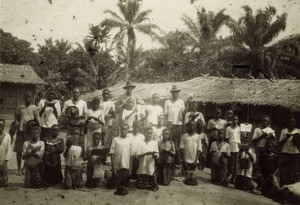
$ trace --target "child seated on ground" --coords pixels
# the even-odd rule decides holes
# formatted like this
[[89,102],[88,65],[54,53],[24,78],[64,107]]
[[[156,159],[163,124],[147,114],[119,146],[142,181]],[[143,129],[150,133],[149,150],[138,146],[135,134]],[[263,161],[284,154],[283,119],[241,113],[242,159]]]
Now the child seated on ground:
[[102,138],[102,134],[99,132],[94,132],[93,135],[93,145],[87,148],[86,156],[88,161],[87,166],[87,181],[86,183],[88,188],[95,188],[99,186],[102,178],[103,179],[104,179],[105,169],[103,162],[106,158],[109,150],[102,145],[101,144]]
[[170,140],[170,130],[165,128],[162,132],[162,140],[158,142],[159,155],[159,159],[157,161],[157,174],[158,184],[163,185],[169,185],[171,181],[174,167],[175,147],[174,141]]
[[218,129],[218,140],[212,143],[210,148],[210,152],[212,161],[211,166],[211,183],[221,185],[227,187],[228,185],[227,176],[227,172],[228,160],[230,156],[229,144],[225,142],[224,143],[225,131],[224,129],[220,129],[219,131]]
[[82,175],[81,164],[83,160],[84,152],[84,145],[85,145],[83,136],[80,136],[80,128],[78,127],[72,127],[71,131],[71,135],[67,137],[66,144],[66,150],[64,153],[65,160],[66,162],[64,183],[65,189],[69,189],[71,188],[75,189],[80,188],[83,186],[83,180]]
[[135,120],[133,123],[133,131],[134,132],[126,134],[128,135],[127,138],[131,139],[132,147],[131,151],[132,155],[131,161],[130,178],[133,179],[137,179],[137,170],[139,166],[139,160],[137,157],[138,153],[138,149],[140,145],[145,139],[144,135],[140,133],[141,126],[142,126],[140,121],[139,120]]
[[31,140],[25,142],[23,146],[22,158],[25,160],[25,180],[24,180],[26,189],[27,188],[39,188],[47,186],[44,180],[44,173],[43,158],[45,145],[44,142],[39,140],[40,136],[40,128],[38,127],[32,127],[30,132]]
[[146,127],[145,130],[145,139],[140,145],[138,149],[139,167],[137,171],[137,176],[136,187],[139,189],[148,189],[153,191],[157,191],[159,188],[157,182],[157,177],[155,171],[155,159],[158,159],[159,156],[158,145],[156,141],[151,140],[152,136],[152,128],[150,127]]
[[256,161],[256,156],[251,147],[250,149],[249,143],[251,142],[251,138],[246,135],[242,135],[242,144],[239,146],[237,175],[235,180],[234,183],[235,188],[246,191],[253,192],[252,177],[253,169],[253,165]]
[[152,140],[154,140],[158,142],[162,140],[162,130],[166,128],[163,126],[164,120],[164,116],[162,115],[160,115],[156,118],[158,118],[157,121],[157,125],[155,125],[152,127],[153,133]]
[[[130,177],[129,176],[130,161],[131,155],[131,139],[127,137],[129,126],[126,122],[121,125],[121,135],[113,139],[109,154],[110,152],[110,156],[111,154],[113,174],[114,173],[116,172],[116,179],[115,183],[117,187],[117,190],[113,193],[116,195],[127,195],[128,193],[126,187],[129,186]],[[113,187],[112,185],[109,186]]]
[[186,179],[185,179],[184,183],[188,185],[198,185],[198,184],[197,180],[193,177],[193,171],[196,169],[197,165],[197,161],[202,151],[202,146],[200,137],[195,131],[195,122],[193,121],[189,121],[186,126],[187,132],[188,133],[183,134],[181,138],[180,145],[180,149],[183,161],[183,171],[185,175]]

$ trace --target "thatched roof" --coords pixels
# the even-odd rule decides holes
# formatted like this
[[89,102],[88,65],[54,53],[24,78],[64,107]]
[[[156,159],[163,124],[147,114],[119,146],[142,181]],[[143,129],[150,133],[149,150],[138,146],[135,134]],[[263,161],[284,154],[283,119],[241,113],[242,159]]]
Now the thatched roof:
[[36,73],[31,66],[25,65],[16,65],[4,64],[0,64],[0,82],[3,83],[3,82],[7,83],[24,84],[44,84],[44,82]]
[[[207,77],[199,77],[183,82],[158,83],[156,84],[137,84],[134,93],[140,96],[141,98],[146,99],[150,98],[153,93],[158,93],[163,98],[168,98],[171,96],[169,91],[170,91],[172,85],[176,85],[181,89],[180,98],[185,99],[192,93],[194,93],[194,101],[211,102],[220,104],[229,103],[237,103],[253,105],[262,105],[279,106],[287,108],[293,111],[300,111],[300,80],[289,80],[285,79],[279,80],[274,80],[274,84],[267,79],[239,79],[229,78]],[[122,83],[109,88],[114,99],[115,99],[124,92]],[[89,93],[82,96],[87,101],[96,96],[101,96],[101,91],[99,90],[92,93]]]

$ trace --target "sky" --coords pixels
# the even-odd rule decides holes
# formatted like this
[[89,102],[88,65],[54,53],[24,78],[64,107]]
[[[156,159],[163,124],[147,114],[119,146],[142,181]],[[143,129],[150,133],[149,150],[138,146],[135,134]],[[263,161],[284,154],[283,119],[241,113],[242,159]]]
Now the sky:
[[[43,44],[45,39],[49,38],[58,39],[64,39],[73,43],[77,42],[81,42],[88,33],[89,24],[97,25],[109,15],[103,13],[106,8],[118,12],[117,4],[118,0],[52,0],[52,4],[50,4],[51,0],[0,0],[0,26],[5,32],[9,32],[13,35],[19,38],[31,42],[33,48],[37,50],[37,44]],[[279,15],[284,12],[288,13],[287,26],[285,31],[281,33],[275,41],[292,34],[300,33],[300,20],[299,16],[300,8],[300,0],[197,0],[194,4],[190,4],[190,0],[142,0],[142,10],[151,9],[152,13],[149,15],[151,23],[157,24],[162,30],[166,32],[178,30],[185,30],[186,28],[181,18],[184,13],[195,19],[196,15],[196,7],[217,12],[225,7],[225,13],[236,19],[243,15],[242,6],[247,4],[255,11],[260,8],[264,8],[270,5],[275,6]],[[137,33],[137,46],[142,45],[144,49],[158,48],[160,45],[154,42],[148,37]],[[224,27],[219,34],[224,37],[230,34],[229,30]]]

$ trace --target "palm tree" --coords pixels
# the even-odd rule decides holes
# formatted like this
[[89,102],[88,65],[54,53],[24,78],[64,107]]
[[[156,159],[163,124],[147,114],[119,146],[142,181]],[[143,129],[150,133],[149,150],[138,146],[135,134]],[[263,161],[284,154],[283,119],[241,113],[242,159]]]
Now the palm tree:
[[72,49],[72,44],[67,40],[62,39],[60,40],[55,40],[55,45],[58,50],[66,54],[67,53]]
[[135,30],[147,35],[148,35],[153,39],[159,38],[159,35],[154,30],[161,30],[158,26],[149,22],[145,23],[147,20],[150,21],[148,17],[152,10],[139,11],[141,6],[139,0],[127,0],[127,2],[120,0],[117,5],[121,13],[121,16],[115,12],[110,10],[106,10],[105,13],[110,14],[111,18],[106,18],[100,25],[105,26],[110,29],[120,29],[117,33],[113,38],[113,42],[116,42],[117,52],[122,46],[126,35],[127,37],[127,44],[126,53],[127,57],[126,70],[126,82],[129,78],[129,73],[133,66],[133,57],[135,48],[136,40]]
[[245,13],[244,16],[240,17],[237,21],[231,20],[228,25],[233,33],[232,40],[233,45],[237,48],[237,53],[247,57],[252,65],[254,69],[254,77],[259,77],[258,68],[268,75],[273,75],[272,71],[269,69],[270,63],[270,56],[267,56],[267,52],[265,52],[268,44],[270,44],[274,38],[278,36],[281,31],[285,30],[286,26],[287,15],[288,14],[284,13],[276,17],[274,21],[274,16],[276,15],[276,11],[275,7],[271,6],[267,7],[265,10],[259,9],[254,15],[252,9],[246,5],[242,7]]
[[197,48],[201,50],[203,50],[207,44],[208,43],[213,41],[216,40],[217,34],[221,27],[227,23],[230,18],[231,17],[225,14],[224,13],[225,9],[222,10],[215,14],[213,11],[206,12],[205,8],[202,8],[201,11],[197,8],[197,21],[195,21],[190,17],[184,14],[182,18],[187,27],[190,38],[191,43],[193,47],[192,46],[192,51],[193,51]]

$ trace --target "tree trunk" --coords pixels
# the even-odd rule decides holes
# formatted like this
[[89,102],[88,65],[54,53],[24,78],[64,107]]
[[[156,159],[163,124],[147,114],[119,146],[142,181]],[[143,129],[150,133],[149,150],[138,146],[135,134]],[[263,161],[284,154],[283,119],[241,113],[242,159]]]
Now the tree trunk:
[[133,28],[129,27],[127,33],[128,37],[127,48],[127,59],[126,72],[125,81],[127,82],[129,80],[130,76],[130,72],[132,68],[133,55],[135,46],[135,36]]

